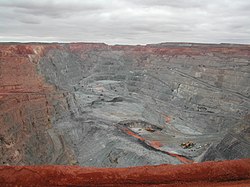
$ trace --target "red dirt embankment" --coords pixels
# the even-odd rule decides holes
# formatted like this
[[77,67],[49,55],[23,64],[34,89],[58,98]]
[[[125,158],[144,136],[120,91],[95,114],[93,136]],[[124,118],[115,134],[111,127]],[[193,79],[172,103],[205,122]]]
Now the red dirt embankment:
[[149,166],[125,168],[89,168],[77,166],[4,166],[0,166],[0,186],[200,186],[236,186],[241,187],[250,186],[250,159],[246,159],[244,160],[225,161],[217,162],[207,162],[195,164],[177,165],[169,165]]

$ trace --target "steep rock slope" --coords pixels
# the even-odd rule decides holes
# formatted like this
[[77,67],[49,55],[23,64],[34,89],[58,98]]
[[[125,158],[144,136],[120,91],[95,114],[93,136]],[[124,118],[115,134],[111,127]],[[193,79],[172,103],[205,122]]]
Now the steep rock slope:
[[[23,44],[1,45],[1,56],[0,60],[1,72],[1,131],[1,162],[8,164],[41,164],[50,163],[105,167],[120,167],[167,163],[177,164],[208,160],[249,158],[249,138],[250,78],[250,46],[244,45],[232,45],[222,44],[218,45],[165,43],[156,45],[136,46],[110,46],[103,44],[97,44],[75,43],[76,44]],[[191,146],[185,147],[179,145],[183,143],[192,142]]]
[[0,47],[0,127],[0,164],[14,164],[18,165],[29,164],[43,164],[48,163],[58,164],[69,163],[70,151],[67,154],[62,137],[53,130],[51,122],[52,116],[59,116],[64,107],[65,103],[64,95],[58,91],[55,91],[51,85],[46,84],[42,76],[38,75],[36,68],[38,60],[45,50],[45,47],[41,45],[12,45],[2,44]]

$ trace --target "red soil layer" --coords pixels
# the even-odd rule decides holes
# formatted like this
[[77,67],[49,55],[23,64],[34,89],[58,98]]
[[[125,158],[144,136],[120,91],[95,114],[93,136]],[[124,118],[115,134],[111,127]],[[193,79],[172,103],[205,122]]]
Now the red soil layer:
[[181,55],[194,56],[208,54],[208,53],[213,54],[223,54],[235,56],[250,56],[250,45],[236,45],[232,46],[218,45],[209,45],[203,44],[205,45],[200,45],[196,44],[198,45],[188,46],[168,45],[153,45],[139,46],[141,45],[135,46],[127,46],[119,45],[111,46],[112,51],[113,50],[121,50],[128,51],[136,53],[160,55],[167,55],[172,56]]
[[250,186],[250,159],[243,160],[215,162],[206,162],[197,164],[175,165],[169,165],[149,166],[125,168],[89,168],[77,166],[0,166],[0,185],[3,186],[77,186],[238,186],[242,187],[246,186]]
[[35,45],[0,45],[0,62],[1,60],[0,66],[1,70],[0,89],[0,95],[6,95],[6,93],[29,92],[40,92],[48,89],[49,85],[46,85],[42,77],[37,74],[36,69],[36,64],[41,56],[43,56],[45,50],[45,46],[39,45],[41,46]]

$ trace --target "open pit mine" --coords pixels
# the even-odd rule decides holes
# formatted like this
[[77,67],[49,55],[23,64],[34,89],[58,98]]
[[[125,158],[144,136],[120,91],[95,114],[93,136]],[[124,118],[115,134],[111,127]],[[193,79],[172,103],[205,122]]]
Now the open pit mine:
[[223,44],[166,43],[132,46],[124,45],[108,45],[99,43],[0,43],[0,186],[158,186],[250,186],[250,45]]

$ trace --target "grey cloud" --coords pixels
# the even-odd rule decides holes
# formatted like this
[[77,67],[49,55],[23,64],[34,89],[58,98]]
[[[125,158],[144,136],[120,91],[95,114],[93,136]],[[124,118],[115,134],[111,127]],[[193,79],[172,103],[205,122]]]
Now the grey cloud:
[[103,8],[103,4],[99,4],[98,1],[94,2],[94,1],[87,0],[81,1],[71,0],[67,1],[61,0],[48,0],[39,1],[17,0],[7,1],[3,0],[5,1],[0,2],[0,7],[8,7],[15,8],[16,11],[24,14],[39,15],[50,16],[48,17],[57,18],[64,17],[70,13],[72,13],[84,11],[91,11],[98,10]]
[[208,1],[206,0],[190,0],[186,1],[182,0],[176,0],[172,1],[164,0],[130,0],[131,3],[138,4],[140,7],[140,5],[153,6],[166,6],[178,8],[195,8],[204,7],[206,6]]
[[40,24],[41,22],[37,20],[33,20],[21,19],[20,21],[21,23],[30,24]]
[[111,44],[117,43],[126,44],[135,44],[156,43],[168,41],[201,42],[213,42],[218,43],[222,42],[245,43],[250,43],[250,12],[245,8],[250,6],[250,1],[246,0],[224,0],[222,1],[214,0],[145,0],[49,0],[39,1],[31,0],[0,0],[0,22],[2,25],[0,31],[0,41],[71,41],[104,42]]
[[24,9],[37,10],[41,9],[42,10],[47,10],[45,9],[52,10],[56,10],[58,9],[62,11],[72,11],[91,10],[101,9],[104,4],[105,3],[97,3],[100,1],[83,0],[85,1],[73,0],[45,0],[41,1],[29,0],[4,0],[0,2],[0,6],[4,7],[14,7]]

